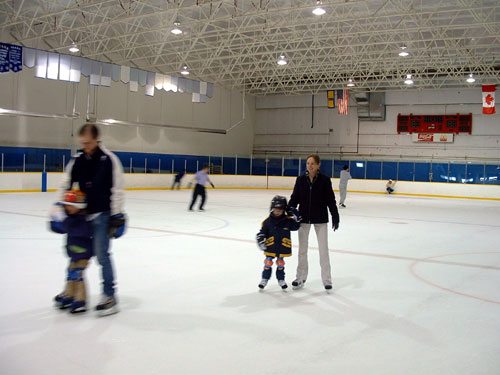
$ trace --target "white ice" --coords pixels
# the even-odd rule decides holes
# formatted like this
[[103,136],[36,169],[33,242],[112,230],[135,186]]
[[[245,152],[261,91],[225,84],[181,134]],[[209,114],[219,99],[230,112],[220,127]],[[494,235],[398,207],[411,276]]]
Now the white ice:
[[[0,374],[187,374],[252,374],[445,375],[449,374],[492,375],[500,372],[500,201],[423,198],[349,193],[338,231],[329,233],[334,290],[327,294],[321,283],[316,239],[312,230],[308,280],[304,289],[281,291],[274,277],[262,293],[257,289],[264,257],[255,244],[254,237],[267,213],[270,200],[276,194],[290,195],[290,191],[209,189],[206,212],[187,212],[190,191],[130,191],[126,193],[126,210],[131,220],[126,236],[112,243],[121,312],[112,316],[98,318],[93,310],[77,316],[53,308],[52,297],[62,289],[67,259],[63,250],[63,236],[47,231],[48,209],[57,196],[53,193],[0,194]],[[90,306],[94,307],[100,296],[100,269],[94,260],[86,273]],[[288,284],[294,279],[297,260],[297,236],[295,232],[292,237],[294,256],[287,259],[286,270]]]

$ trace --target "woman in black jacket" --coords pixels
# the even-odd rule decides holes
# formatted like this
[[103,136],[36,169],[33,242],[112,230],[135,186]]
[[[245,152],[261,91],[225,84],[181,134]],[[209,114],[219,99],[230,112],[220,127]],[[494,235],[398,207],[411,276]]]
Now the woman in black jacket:
[[332,217],[332,226],[334,231],[338,229],[339,225],[339,216],[334,193],[332,187],[331,181],[329,177],[319,172],[320,164],[320,159],[318,155],[309,155],[306,160],[306,170],[305,174],[298,177],[295,184],[294,189],[289,202],[289,206],[294,207],[298,206],[302,221],[299,231],[299,250],[296,280],[291,283],[295,290],[304,286],[308,273],[308,261],[307,257],[309,233],[312,223],[314,226],[318,240],[321,271],[321,275],[324,286],[327,290],[332,289],[331,269],[329,257],[327,225],[329,221],[328,216],[328,209]]

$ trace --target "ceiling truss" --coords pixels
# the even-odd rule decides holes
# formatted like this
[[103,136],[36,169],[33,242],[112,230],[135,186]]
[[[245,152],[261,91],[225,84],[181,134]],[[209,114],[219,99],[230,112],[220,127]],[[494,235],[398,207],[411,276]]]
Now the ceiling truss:
[[[384,91],[408,87],[403,82],[407,74],[412,74],[415,88],[430,89],[464,87],[467,74],[474,73],[478,84],[498,83],[500,75],[500,1],[494,0],[323,0],[325,15],[317,17],[311,13],[317,1],[309,0],[0,0],[0,37],[5,42],[65,53],[73,43],[78,43],[81,55],[89,58],[177,76],[183,64],[188,65],[192,77],[256,95],[284,94],[289,95],[316,93],[323,90],[344,88],[350,78],[357,84],[354,90]],[[170,33],[175,21],[180,22],[181,36]],[[404,44],[410,53],[408,57],[397,56]],[[276,64],[282,53],[289,63],[283,66]]]

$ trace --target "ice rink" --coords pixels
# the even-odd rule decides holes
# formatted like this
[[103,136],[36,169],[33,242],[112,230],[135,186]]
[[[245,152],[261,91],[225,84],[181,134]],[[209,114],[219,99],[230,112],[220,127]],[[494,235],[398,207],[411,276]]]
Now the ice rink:
[[[270,200],[276,193],[290,197],[291,191],[208,189],[206,212],[187,212],[191,191],[126,191],[126,208],[130,225],[126,235],[112,243],[121,313],[98,318],[93,310],[77,316],[53,308],[52,299],[62,289],[68,260],[62,247],[64,237],[47,231],[48,212],[56,193],[0,193],[0,374],[152,374],[193,375],[202,374],[233,375],[237,374],[442,375],[494,375],[500,372],[500,201],[405,197],[348,193],[346,208],[341,210],[340,231],[328,233],[334,288],[329,294],[322,287],[315,236],[311,230],[308,281],[303,289],[281,291],[274,277],[263,292],[257,289],[264,258],[253,240],[267,214]],[[90,307],[98,302],[100,291],[99,267],[93,260],[87,272]],[[295,231],[292,236],[294,256],[287,259],[286,272],[289,285],[295,279],[297,235]]]

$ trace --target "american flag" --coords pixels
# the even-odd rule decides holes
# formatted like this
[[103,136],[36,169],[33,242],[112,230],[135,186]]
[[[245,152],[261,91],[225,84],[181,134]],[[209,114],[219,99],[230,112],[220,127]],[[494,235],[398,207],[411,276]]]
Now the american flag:
[[338,114],[345,115],[349,114],[348,113],[348,108],[349,90],[337,90],[337,100]]

